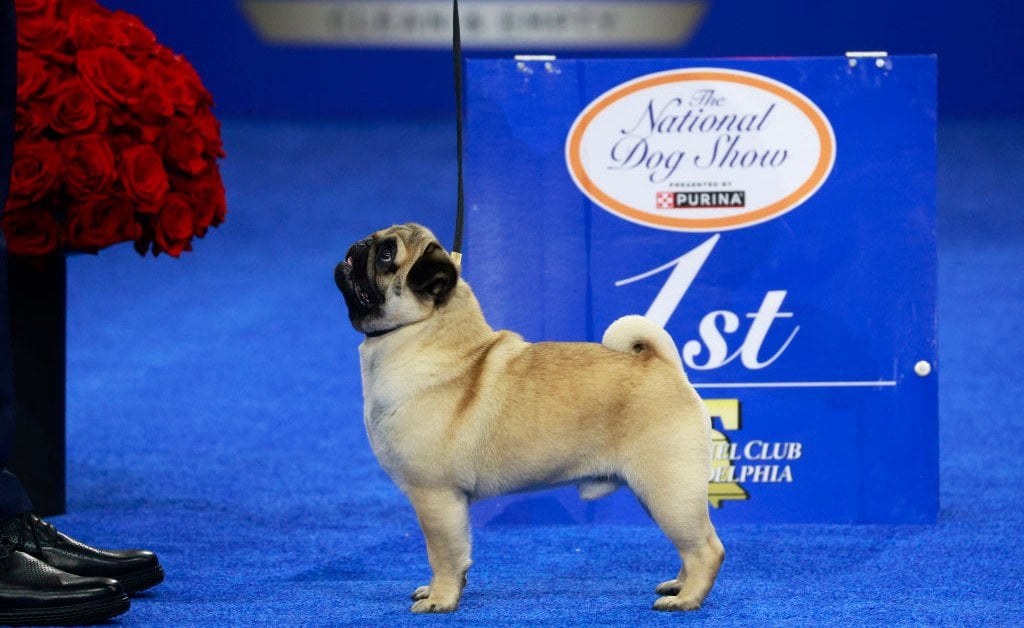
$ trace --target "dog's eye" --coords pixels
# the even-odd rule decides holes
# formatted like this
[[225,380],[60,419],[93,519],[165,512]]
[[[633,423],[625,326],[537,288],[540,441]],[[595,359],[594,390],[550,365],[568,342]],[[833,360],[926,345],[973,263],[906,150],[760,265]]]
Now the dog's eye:
[[388,264],[392,262],[394,254],[392,250],[388,247],[383,247],[378,253],[378,261],[383,264]]

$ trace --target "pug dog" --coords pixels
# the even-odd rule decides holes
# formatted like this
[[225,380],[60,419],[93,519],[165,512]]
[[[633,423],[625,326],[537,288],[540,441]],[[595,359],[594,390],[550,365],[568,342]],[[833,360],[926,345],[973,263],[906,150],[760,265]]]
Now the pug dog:
[[335,270],[335,279],[347,305],[351,324],[366,337],[359,346],[366,431],[377,460],[412,503],[424,535],[432,579],[413,593],[412,612],[449,612],[457,609],[471,562],[469,503],[509,492],[575,482],[584,500],[602,497],[624,484],[632,490],[676,548],[683,563],[677,577],[657,585],[654,609],[672,611],[698,609],[711,589],[725,553],[709,517],[708,492],[711,452],[710,420],[705,407],[685,375],[677,349],[667,332],[642,316],[627,316],[612,323],[600,343],[527,342],[515,333],[490,328],[469,285],[460,276],[460,267],[427,228],[413,223],[383,229],[354,244]]

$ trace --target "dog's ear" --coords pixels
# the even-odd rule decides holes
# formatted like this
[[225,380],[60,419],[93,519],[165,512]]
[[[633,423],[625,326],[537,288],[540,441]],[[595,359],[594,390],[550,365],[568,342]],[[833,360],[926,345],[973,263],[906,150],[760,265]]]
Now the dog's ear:
[[410,270],[407,280],[409,287],[417,293],[433,297],[437,303],[443,303],[448,298],[458,282],[458,270],[446,252],[437,243],[431,243]]

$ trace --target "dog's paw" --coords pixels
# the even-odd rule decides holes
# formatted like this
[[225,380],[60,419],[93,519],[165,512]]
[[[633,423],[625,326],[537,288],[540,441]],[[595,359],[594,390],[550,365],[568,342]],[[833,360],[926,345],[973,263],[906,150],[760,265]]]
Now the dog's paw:
[[665,596],[675,596],[682,590],[682,583],[676,579],[663,582],[657,586],[655,591],[658,595]]
[[430,594],[430,585],[425,585],[417,588],[411,595],[411,599],[415,601],[422,600],[428,598]]
[[698,610],[701,605],[699,600],[681,598],[678,596],[667,596],[657,599],[652,607],[653,610],[664,611],[683,611]]
[[458,606],[458,601],[445,601],[428,597],[417,601],[412,605],[411,610],[414,613],[447,613],[455,611]]

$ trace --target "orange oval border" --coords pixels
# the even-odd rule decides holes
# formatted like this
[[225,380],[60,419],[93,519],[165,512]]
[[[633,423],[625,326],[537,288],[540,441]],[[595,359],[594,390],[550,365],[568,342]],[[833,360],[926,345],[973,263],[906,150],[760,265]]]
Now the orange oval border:
[[[709,68],[692,68],[651,74],[620,85],[597,98],[577,118],[570,129],[566,152],[570,175],[589,198],[610,212],[633,222],[664,229],[683,231],[704,231],[736,229],[764,222],[796,208],[822,185],[831,171],[835,156],[835,140],[833,130],[822,112],[807,97],[790,87],[766,77],[741,71]],[[609,196],[596,185],[584,169],[580,156],[580,146],[583,134],[595,117],[618,100],[645,89],[666,84],[700,80],[721,81],[741,84],[772,93],[797,107],[811,122],[819,138],[820,155],[813,171],[806,181],[790,194],[775,202],[753,211],[721,218],[676,218],[652,214],[629,206]]]

